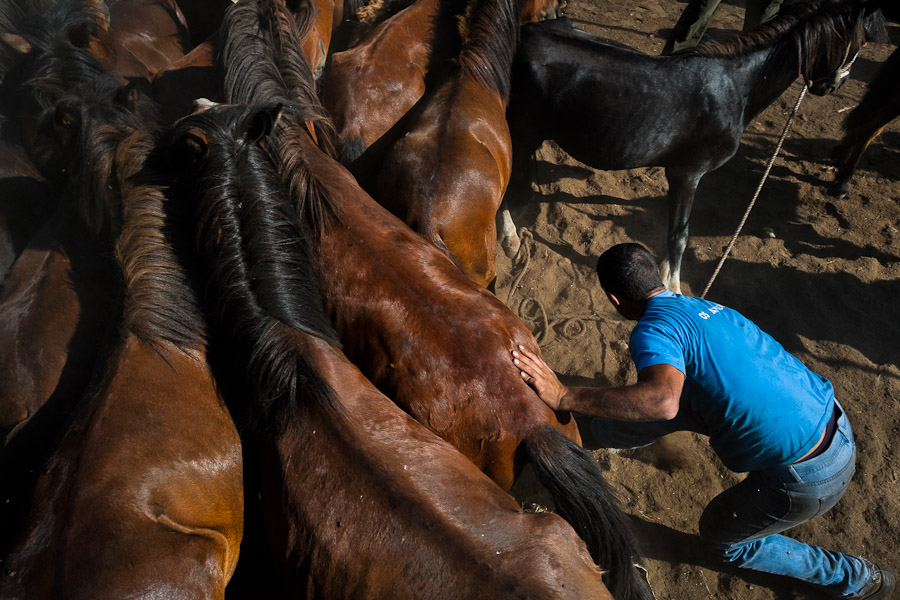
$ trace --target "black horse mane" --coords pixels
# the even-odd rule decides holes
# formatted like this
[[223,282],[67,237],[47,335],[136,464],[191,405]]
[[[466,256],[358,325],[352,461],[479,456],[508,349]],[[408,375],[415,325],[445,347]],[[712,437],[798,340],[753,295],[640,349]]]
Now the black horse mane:
[[254,134],[246,133],[259,127],[259,115],[271,110],[240,105],[212,109],[183,119],[174,131],[174,139],[201,134],[208,150],[197,160],[174,153],[178,163],[193,162],[198,167],[174,187],[180,203],[196,204],[196,213],[183,218],[198,225],[197,245],[210,280],[206,294],[215,327],[248,371],[259,409],[265,414],[291,409],[297,394],[311,395],[333,401],[328,386],[297,351],[297,330],[337,345],[337,337],[323,311],[306,238],[269,158]]
[[497,92],[506,103],[510,92],[511,67],[519,39],[519,2],[515,0],[474,0],[468,7],[461,26],[462,48],[458,61],[462,70],[483,85]]
[[438,9],[430,20],[429,25],[431,32],[431,47],[425,75],[425,82],[426,90],[431,90],[438,81],[449,61],[457,61],[462,48],[463,23],[467,17],[467,11],[471,6],[471,0],[439,0]]
[[[775,48],[775,53],[770,60],[774,68],[783,65],[785,61],[793,61],[793,48],[799,53],[798,71],[807,78],[817,61],[824,60],[831,64],[845,52],[849,43],[861,47],[867,41],[862,7],[858,0],[820,0],[794,4],[787,7],[771,20],[745,33],[724,39],[707,41],[681,54],[717,58],[734,58],[760,49]],[[839,38],[843,38],[845,43],[835,43]]]

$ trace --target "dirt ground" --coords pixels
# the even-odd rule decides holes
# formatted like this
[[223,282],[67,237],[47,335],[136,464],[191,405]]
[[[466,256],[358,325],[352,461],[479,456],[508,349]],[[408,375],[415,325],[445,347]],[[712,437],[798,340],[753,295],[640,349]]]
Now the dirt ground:
[[[864,156],[848,199],[828,197],[825,186],[835,175],[827,154],[840,136],[842,116],[858,102],[878,68],[900,40],[900,27],[889,23],[892,44],[867,44],[856,63],[850,81],[831,96],[806,98],[757,203],[708,297],[748,315],[815,371],[829,378],[850,418],[858,447],[857,474],[842,501],[826,515],[792,530],[791,536],[806,542],[867,557],[900,573],[900,471],[892,444],[900,430],[900,322],[896,303],[900,293],[900,119],[890,125]],[[666,182],[661,168],[606,172],[589,169],[548,141],[537,155],[533,200],[513,213],[517,226],[527,229],[525,245],[513,261],[499,251],[497,294],[534,330],[548,362],[569,385],[620,385],[636,379],[627,347],[631,324],[618,317],[606,300],[593,273],[596,256],[612,244],[637,240],[659,256],[664,252]],[[808,586],[787,579],[717,567],[698,553],[697,521],[708,500],[743,477],[726,470],[700,435],[678,432],[645,449],[615,453],[595,451],[633,521],[656,597],[675,600],[708,598],[742,600],[820,598]],[[752,196],[801,88],[799,81],[746,129],[740,151],[729,163],[701,180],[691,222],[691,238],[682,271],[683,292],[700,295]],[[674,0],[571,0],[563,11],[582,28],[653,54],[658,53],[685,3]],[[743,2],[724,0],[716,13],[710,36],[735,35],[743,20]],[[551,502],[524,478],[514,491],[521,501],[546,506]]]

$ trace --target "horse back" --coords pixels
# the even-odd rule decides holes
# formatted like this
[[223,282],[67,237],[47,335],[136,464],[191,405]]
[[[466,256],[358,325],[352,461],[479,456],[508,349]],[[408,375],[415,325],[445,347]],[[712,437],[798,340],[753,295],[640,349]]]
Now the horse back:
[[[432,50],[433,35],[423,35],[431,26],[440,4],[438,0],[419,0],[373,28],[365,37],[348,49],[332,55],[320,83],[322,103],[332,116],[338,132],[338,145],[342,155],[341,161],[348,164],[383,136],[412,108],[425,92],[425,80]],[[350,148],[361,148],[351,153]]]
[[561,423],[522,380],[511,360],[511,351],[520,345],[539,353],[538,345],[526,327],[495,296],[468,279],[441,249],[412,231],[363,192],[344,168],[322,154],[312,167],[340,200],[338,223],[324,229],[317,254],[318,285],[348,357],[385,393],[418,421],[454,445],[502,486],[508,489],[524,459],[519,450],[520,441],[534,429],[549,423],[573,439],[579,439],[574,419]]
[[[275,521],[276,553],[295,561],[293,588],[318,597],[462,598],[486,596],[498,598],[533,597],[605,597],[599,570],[593,564],[581,541],[558,516],[527,514],[458,451],[419,424],[378,391],[335,347],[320,339],[303,335],[302,353],[335,393],[336,406],[304,402],[298,422],[273,444],[266,464],[281,464],[282,473],[269,481],[280,481],[283,489],[263,489],[273,514],[285,513]],[[316,542],[310,548],[290,547],[290,540],[303,539],[302,531]]]

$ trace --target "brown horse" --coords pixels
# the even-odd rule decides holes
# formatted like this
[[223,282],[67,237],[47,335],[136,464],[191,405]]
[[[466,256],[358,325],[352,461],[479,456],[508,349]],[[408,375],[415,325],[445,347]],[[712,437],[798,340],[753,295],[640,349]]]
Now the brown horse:
[[[539,353],[538,345],[526,327],[493,295],[469,281],[444,252],[418,235],[366,195],[349,172],[320,148],[330,148],[329,123],[317,103],[312,76],[299,77],[305,64],[301,56],[267,57],[267,47],[288,50],[297,45],[262,43],[255,49],[243,44],[230,50],[226,41],[226,97],[235,102],[269,102],[277,98],[288,108],[300,97],[303,115],[314,114],[315,138],[290,117],[279,135],[265,139],[279,162],[280,175],[295,201],[301,202],[310,187],[320,190],[315,200],[297,207],[314,246],[317,281],[347,357],[383,392],[416,419],[456,447],[504,489],[509,489],[527,459],[532,461],[542,482],[553,494],[558,510],[583,538],[603,569],[611,571],[613,594],[625,598],[641,587],[632,566],[633,544],[622,515],[593,458],[579,446],[578,426],[569,414],[554,415],[523,382],[508,355],[519,344]],[[252,2],[235,4],[232,27],[259,25]],[[292,78],[271,76],[278,62],[293,65]],[[291,32],[281,27],[257,34],[257,40]],[[253,39],[248,34],[233,39]]]
[[[43,225],[53,215],[60,192],[59,187],[52,184],[40,173],[12,135],[7,135],[9,128],[7,124],[11,121],[0,116],[0,282],[14,262]],[[0,96],[4,92],[0,84]],[[0,115],[5,114],[0,108]]]
[[116,61],[113,71],[128,79],[141,78],[151,81],[155,74],[190,51],[193,46],[186,22],[175,0],[108,0],[110,23],[109,30],[115,50]]
[[115,160],[116,188],[121,191],[123,228],[116,250],[125,290],[120,334],[97,371],[94,385],[84,396],[48,462],[40,468],[25,528],[3,563],[6,576],[0,579],[0,597],[46,599],[65,597],[100,598],[162,597],[169,598],[223,598],[225,586],[237,562],[243,519],[242,465],[239,436],[220,398],[205,359],[205,329],[191,290],[164,234],[163,192],[142,170],[153,140],[139,130],[117,145]]
[[[465,0],[419,0],[381,22],[370,30],[350,48],[331,56],[320,82],[320,95],[337,128],[339,159],[353,172],[364,188],[371,191],[384,153],[402,133],[403,119],[435,82],[446,61],[458,55],[460,47],[456,21],[466,4]],[[523,23],[555,16],[557,0],[531,0],[523,3],[519,21]]]
[[220,354],[225,353],[230,372],[246,374],[245,387],[251,391],[248,438],[259,445],[260,492],[272,544],[290,597],[425,599],[505,598],[612,599],[583,543],[563,520],[551,513],[524,513],[514,501],[451,446],[417,423],[377,390],[337,348],[335,335],[323,312],[314,281],[313,264],[293,204],[284,193],[264,148],[278,108],[219,107],[180,121],[169,154],[181,169],[176,220],[189,224],[188,238],[196,240],[206,275],[198,282],[206,290]]
[[518,16],[521,11],[518,0],[478,0],[470,6],[465,25],[463,46],[457,61],[443,73],[434,91],[416,107],[416,112],[398,140],[388,151],[378,178],[376,199],[418,232],[444,250],[470,279],[491,290],[496,276],[496,214],[509,181],[512,157],[512,146],[506,115],[510,84],[510,70],[518,39]]
[[843,197],[849,193],[851,180],[866,149],[888,124],[900,115],[900,47],[888,57],[878,74],[869,86],[862,100],[847,116],[843,125],[844,135],[841,141],[832,151],[832,157],[836,162],[838,169],[830,190],[831,195]]

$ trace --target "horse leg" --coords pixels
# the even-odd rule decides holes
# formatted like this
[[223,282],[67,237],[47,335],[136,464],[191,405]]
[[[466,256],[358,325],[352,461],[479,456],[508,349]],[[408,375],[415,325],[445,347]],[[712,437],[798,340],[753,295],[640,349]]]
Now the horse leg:
[[514,139],[512,167],[510,176],[510,180],[500,206],[498,229],[498,235],[499,242],[508,258],[515,258],[519,252],[521,241],[510,213],[510,204],[521,206],[531,201],[533,195],[532,182],[535,178],[536,172],[536,165],[535,152],[540,144]]
[[516,231],[515,223],[513,221],[507,203],[505,195],[499,211],[499,220],[498,229],[501,246],[506,256],[512,259],[517,256],[521,245],[521,241]]
[[843,198],[849,193],[850,182],[857,168],[863,154],[874,139],[878,137],[888,123],[898,116],[898,109],[889,113],[882,111],[876,113],[863,125],[847,132],[840,144],[834,148],[831,155],[837,164],[838,170],[834,180],[829,190],[830,195]]
[[667,169],[666,176],[669,187],[668,195],[669,211],[667,246],[667,253],[660,265],[660,271],[665,287],[676,293],[681,293],[680,278],[680,271],[683,255],[687,246],[689,218],[697,186],[702,174],[696,171],[684,172]]

